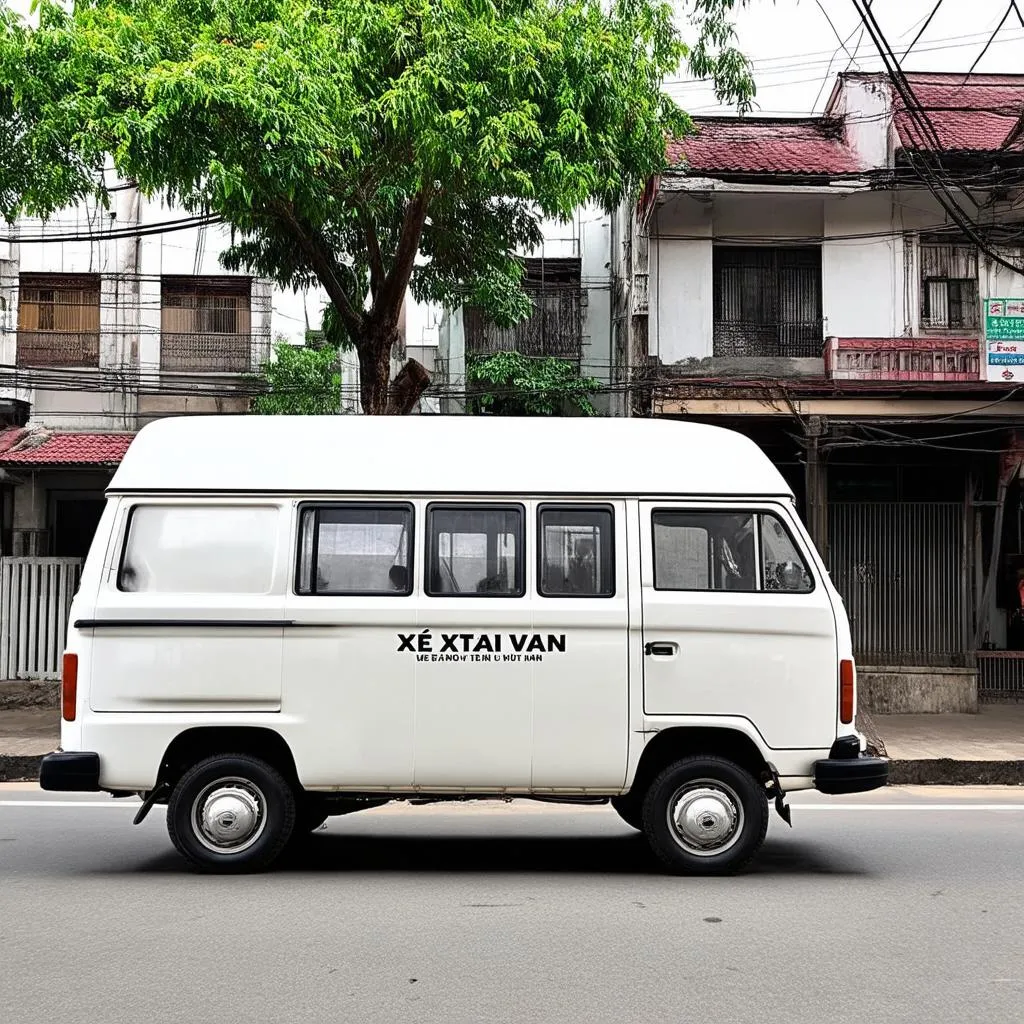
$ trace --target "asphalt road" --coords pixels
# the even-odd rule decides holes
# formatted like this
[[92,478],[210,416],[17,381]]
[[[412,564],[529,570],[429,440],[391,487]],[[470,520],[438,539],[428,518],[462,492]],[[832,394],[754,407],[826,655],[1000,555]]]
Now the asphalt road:
[[642,840],[606,808],[575,810],[528,804],[419,808],[394,806],[333,820],[281,868],[261,877],[199,877],[186,873],[168,841],[160,812],[133,829],[131,805],[52,797],[23,787],[0,787],[0,1019],[6,1024],[183,1024],[314,1021],[362,1024],[525,1022],[733,1022],[829,1024],[833,1022],[1014,1022],[1024,1021],[1024,790],[889,790],[863,798],[796,798],[792,832],[773,817],[766,845],[754,870],[729,880],[662,877]]

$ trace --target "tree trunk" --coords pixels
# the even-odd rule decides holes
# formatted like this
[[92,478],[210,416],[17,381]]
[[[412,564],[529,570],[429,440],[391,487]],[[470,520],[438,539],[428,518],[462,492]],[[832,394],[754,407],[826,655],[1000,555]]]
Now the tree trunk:
[[371,336],[361,339],[357,346],[360,374],[361,405],[365,415],[385,415],[388,411],[388,405],[390,378],[390,358],[396,336],[393,332],[385,335]]
[[367,338],[357,349],[360,372],[361,406],[365,415],[404,415],[412,412],[419,398],[429,385],[431,376],[418,361],[409,359],[393,383],[390,378],[390,360],[394,345],[400,338],[397,331],[390,334]]

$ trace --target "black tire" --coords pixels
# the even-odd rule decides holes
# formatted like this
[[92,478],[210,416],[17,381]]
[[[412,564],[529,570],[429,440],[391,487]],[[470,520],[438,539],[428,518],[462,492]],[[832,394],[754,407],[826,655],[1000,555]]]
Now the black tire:
[[[256,872],[267,869],[281,853],[289,841],[296,823],[296,802],[292,787],[273,766],[253,756],[244,754],[225,754],[206,758],[187,771],[174,788],[168,803],[167,822],[170,838],[181,855],[197,870],[212,873]],[[224,803],[215,821],[208,821],[210,828],[220,828],[220,835],[204,831],[201,821],[204,805],[213,813],[217,803],[209,804],[210,799]],[[251,820],[254,826],[234,839],[230,833]]]
[[625,823],[638,831],[643,831],[643,800],[637,798],[636,794],[632,793],[625,796],[612,797],[610,803],[614,810]]
[[[643,804],[643,830],[653,850],[667,869],[676,874],[722,875],[740,871],[753,860],[765,839],[769,813],[765,790],[749,771],[726,759],[709,754],[684,758],[663,770],[648,789]],[[670,819],[671,808],[682,809],[689,789],[689,815],[682,815],[683,827],[677,827]]]

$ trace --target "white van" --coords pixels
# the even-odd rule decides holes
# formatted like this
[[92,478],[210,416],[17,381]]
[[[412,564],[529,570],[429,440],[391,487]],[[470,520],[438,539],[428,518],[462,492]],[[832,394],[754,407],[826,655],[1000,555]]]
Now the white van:
[[166,804],[170,837],[189,863],[205,871],[265,869],[291,840],[335,816],[401,799],[422,801],[520,797],[583,804],[608,802],[675,873],[722,873],[746,866],[765,839],[770,799],[788,822],[785,793],[810,788],[834,794],[871,790],[887,783],[888,762],[864,755],[855,724],[855,681],[848,622],[839,598],[795,511],[791,490],[764,454],[744,436],[710,426],[659,420],[420,417],[217,417],[162,420],[141,430],[116,474],[73,606],[64,666],[61,750],[42,761],[42,788],[144,796],[139,822],[154,803]]

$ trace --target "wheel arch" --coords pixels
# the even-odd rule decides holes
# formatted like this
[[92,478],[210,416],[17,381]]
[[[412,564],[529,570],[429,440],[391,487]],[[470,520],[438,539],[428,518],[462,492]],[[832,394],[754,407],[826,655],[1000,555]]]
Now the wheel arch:
[[247,754],[261,759],[276,768],[295,789],[301,789],[293,754],[287,742],[276,730],[261,726],[211,726],[192,727],[181,732],[171,741],[161,759],[156,786],[166,784],[172,788],[190,767],[207,757],[219,754]]
[[749,771],[757,779],[764,779],[769,771],[768,761],[756,742],[742,730],[725,726],[693,726],[679,725],[660,730],[647,744],[641,754],[628,794],[642,799],[647,788],[664,768],[683,757],[698,755],[712,755],[728,759]]

